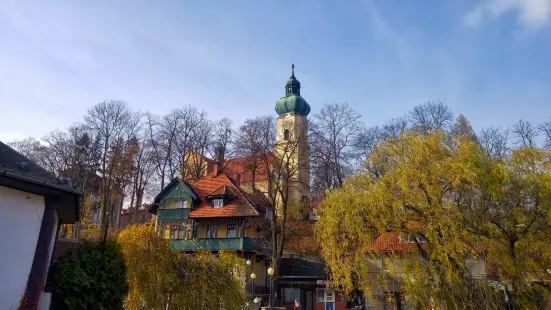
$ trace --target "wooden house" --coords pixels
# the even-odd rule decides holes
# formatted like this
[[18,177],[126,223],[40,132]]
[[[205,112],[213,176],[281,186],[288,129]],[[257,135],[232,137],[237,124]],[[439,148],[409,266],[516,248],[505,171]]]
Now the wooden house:
[[183,252],[210,251],[210,252],[231,251],[250,261],[249,273],[255,273],[256,279],[248,279],[249,290],[258,293],[266,293],[267,281],[267,257],[271,254],[262,241],[257,238],[256,227],[250,224],[253,220],[265,216],[266,212],[266,205],[261,204],[263,200],[245,192],[240,188],[238,183],[218,166],[209,174],[204,176],[195,183],[190,184],[179,178],[173,179],[156,197],[149,211],[155,214],[155,229],[163,237],[171,240],[174,248]]

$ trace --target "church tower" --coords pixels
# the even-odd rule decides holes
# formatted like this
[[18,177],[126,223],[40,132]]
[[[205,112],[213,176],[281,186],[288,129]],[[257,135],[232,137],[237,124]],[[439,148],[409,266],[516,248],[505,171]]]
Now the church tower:
[[301,85],[294,75],[294,65],[293,63],[291,76],[288,80],[285,87],[285,96],[279,99],[276,103],[275,109],[279,116],[277,119],[277,133],[275,149],[279,161],[285,165],[280,170],[284,173],[288,172],[289,178],[289,204],[297,203],[310,200],[310,177],[309,156],[308,133],[308,123],[307,116],[310,111],[310,107],[306,100],[301,97],[300,92]]

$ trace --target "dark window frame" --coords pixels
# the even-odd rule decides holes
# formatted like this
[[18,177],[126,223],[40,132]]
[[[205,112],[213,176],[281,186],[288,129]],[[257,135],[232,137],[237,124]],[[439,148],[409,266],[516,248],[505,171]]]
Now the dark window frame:
[[[227,238],[237,238],[237,229],[235,224],[227,224]],[[230,236],[230,231],[234,232],[233,233],[233,236]]]
[[218,225],[207,225],[206,238],[210,239],[214,239],[217,238]]

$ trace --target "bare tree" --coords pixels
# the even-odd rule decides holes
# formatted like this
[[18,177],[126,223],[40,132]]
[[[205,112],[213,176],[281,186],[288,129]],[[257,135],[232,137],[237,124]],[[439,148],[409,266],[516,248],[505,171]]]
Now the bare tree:
[[394,139],[398,138],[401,134],[407,130],[409,125],[408,120],[404,117],[400,117],[398,118],[392,118],[385,123],[382,127],[382,137],[385,139]]
[[[98,195],[100,181],[96,173],[100,170],[101,148],[99,139],[91,134],[83,124],[76,124],[69,127],[67,131],[54,130],[42,139],[47,142],[50,150],[51,165],[53,169],[58,175],[70,178],[74,186],[78,186],[81,190],[84,197],[94,197]],[[83,198],[82,209],[83,217],[81,221],[72,226],[72,237],[76,239],[80,238],[80,231],[82,223],[86,224],[90,220],[86,217],[91,214],[95,209],[95,203]],[[62,232],[66,232],[67,227],[63,227]]]
[[539,131],[544,134],[545,142],[544,141],[546,149],[547,148],[551,148],[551,119],[544,122],[538,126]]
[[266,183],[261,192],[253,187],[253,191],[264,195],[267,199],[268,217],[270,222],[268,239],[259,241],[268,243],[268,247],[272,250],[271,260],[275,271],[275,277],[279,276],[279,267],[284,248],[289,209],[294,204],[292,192],[299,188],[303,188],[308,184],[301,184],[299,174],[308,163],[297,160],[301,150],[307,143],[301,140],[304,135],[298,134],[288,140],[276,142],[276,127],[273,117],[257,117],[259,118],[246,120],[244,125],[240,127],[239,135],[236,142],[239,153],[250,159],[252,163],[245,163],[246,168],[254,168],[252,176],[266,174]]
[[453,114],[448,106],[439,101],[430,101],[414,107],[412,111],[409,114],[409,118],[412,124],[413,128],[422,132],[427,132],[438,129],[443,130],[447,129],[453,121]]
[[480,144],[486,152],[487,156],[491,158],[498,158],[496,159],[504,158],[507,154],[509,150],[508,144],[509,136],[509,130],[501,130],[500,128],[496,128],[488,127],[481,130],[478,136],[478,140]]
[[166,115],[162,117],[158,117],[150,113],[146,113],[146,124],[148,132],[149,143],[152,147],[153,151],[155,167],[155,171],[160,182],[160,190],[162,190],[167,179],[171,179],[175,176],[176,172],[174,161],[179,159],[174,156],[175,151],[175,142],[178,129],[178,115],[174,109]]
[[32,161],[45,169],[49,171],[54,172],[55,166],[52,162],[53,158],[51,156],[49,148],[38,140],[32,137],[29,137],[24,139],[16,140],[6,143],[11,147]]
[[153,147],[149,139],[149,133],[147,128],[143,128],[138,134],[135,140],[135,146],[136,148],[134,156],[132,156],[131,181],[132,184],[130,198],[131,196],[130,207],[134,211],[132,215],[132,222],[136,223],[138,212],[143,203],[144,197],[146,190],[150,184],[150,182],[155,170],[155,159]]
[[221,120],[215,122],[214,125],[213,135],[214,135],[213,141],[213,145],[218,145],[222,146],[225,153],[224,156],[226,158],[233,157],[236,151],[234,145],[235,141],[234,137],[235,133],[232,128],[233,128],[233,123],[230,119],[226,118],[222,118]]
[[354,146],[356,150],[357,157],[361,162],[365,161],[367,155],[374,151],[378,144],[385,139],[384,133],[379,126],[372,126],[374,127],[362,128],[362,129],[355,138],[354,142]]
[[[208,149],[212,126],[208,120],[206,113],[191,106],[187,106],[177,110],[179,123],[175,141],[176,150],[180,156],[181,161],[178,166],[179,174],[185,178],[198,179],[193,170],[194,167],[203,167],[202,161]],[[195,161],[201,161],[196,164]]]
[[112,174],[107,171],[108,158],[108,154],[114,143],[123,137],[128,136],[130,132],[136,128],[137,124],[135,120],[134,114],[128,107],[127,103],[123,101],[115,101],[113,100],[100,102],[89,109],[85,117],[85,121],[90,131],[94,133],[99,139],[101,146],[101,167],[100,174],[102,178],[102,189],[101,228],[104,232],[106,228],[106,216],[110,199],[109,195],[113,181]]
[[538,129],[529,122],[519,118],[519,121],[513,125],[512,132],[515,138],[515,143],[522,146],[527,147],[536,147],[536,139],[539,134]]
[[352,163],[354,156],[354,150],[353,146],[362,127],[360,120],[360,115],[355,111],[346,102],[342,104],[336,103],[326,104],[319,113],[315,114],[309,125],[310,131],[310,150],[311,162],[314,179],[314,188],[318,188],[322,190],[329,188],[336,188],[342,186],[345,177],[352,172]]
[[243,170],[251,174],[252,179],[251,182],[252,191],[256,191],[256,176],[267,173],[268,166],[263,165],[267,161],[269,156],[271,156],[276,138],[275,121],[273,117],[265,116],[246,120],[240,129],[236,142],[236,152],[237,156],[247,159],[241,163]]

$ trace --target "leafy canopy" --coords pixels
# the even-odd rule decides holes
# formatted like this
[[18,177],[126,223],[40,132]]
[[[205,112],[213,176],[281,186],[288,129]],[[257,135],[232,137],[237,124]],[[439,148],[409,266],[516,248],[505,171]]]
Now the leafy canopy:
[[[535,283],[549,283],[549,274],[551,250],[545,247],[545,241],[551,237],[549,208],[551,203],[550,152],[541,149],[527,148],[513,150],[510,156],[502,160],[490,159],[475,140],[465,135],[449,135],[437,130],[427,133],[406,132],[399,137],[381,142],[369,155],[365,164],[369,172],[361,173],[347,180],[342,188],[329,192],[322,204],[321,217],[315,228],[316,236],[320,239],[322,255],[327,262],[330,276],[334,282],[349,291],[358,288],[368,293],[374,293],[375,286],[387,286],[390,277],[379,272],[373,265],[373,258],[387,257],[387,261],[399,262],[391,265],[391,276],[400,280],[408,301],[423,307],[431,307],[471,309],[500,307],[502,293],[488,282],[472,277],[473,271],[486,266],[486,272],[497,277],[516,307],[532,309],[549,288],[544,284],[534,288]],[[392,247],[384,252],[374,246],[374,241],[378,236],[397,235],[401,244],[408,238],[414,242],[394,251]]]

